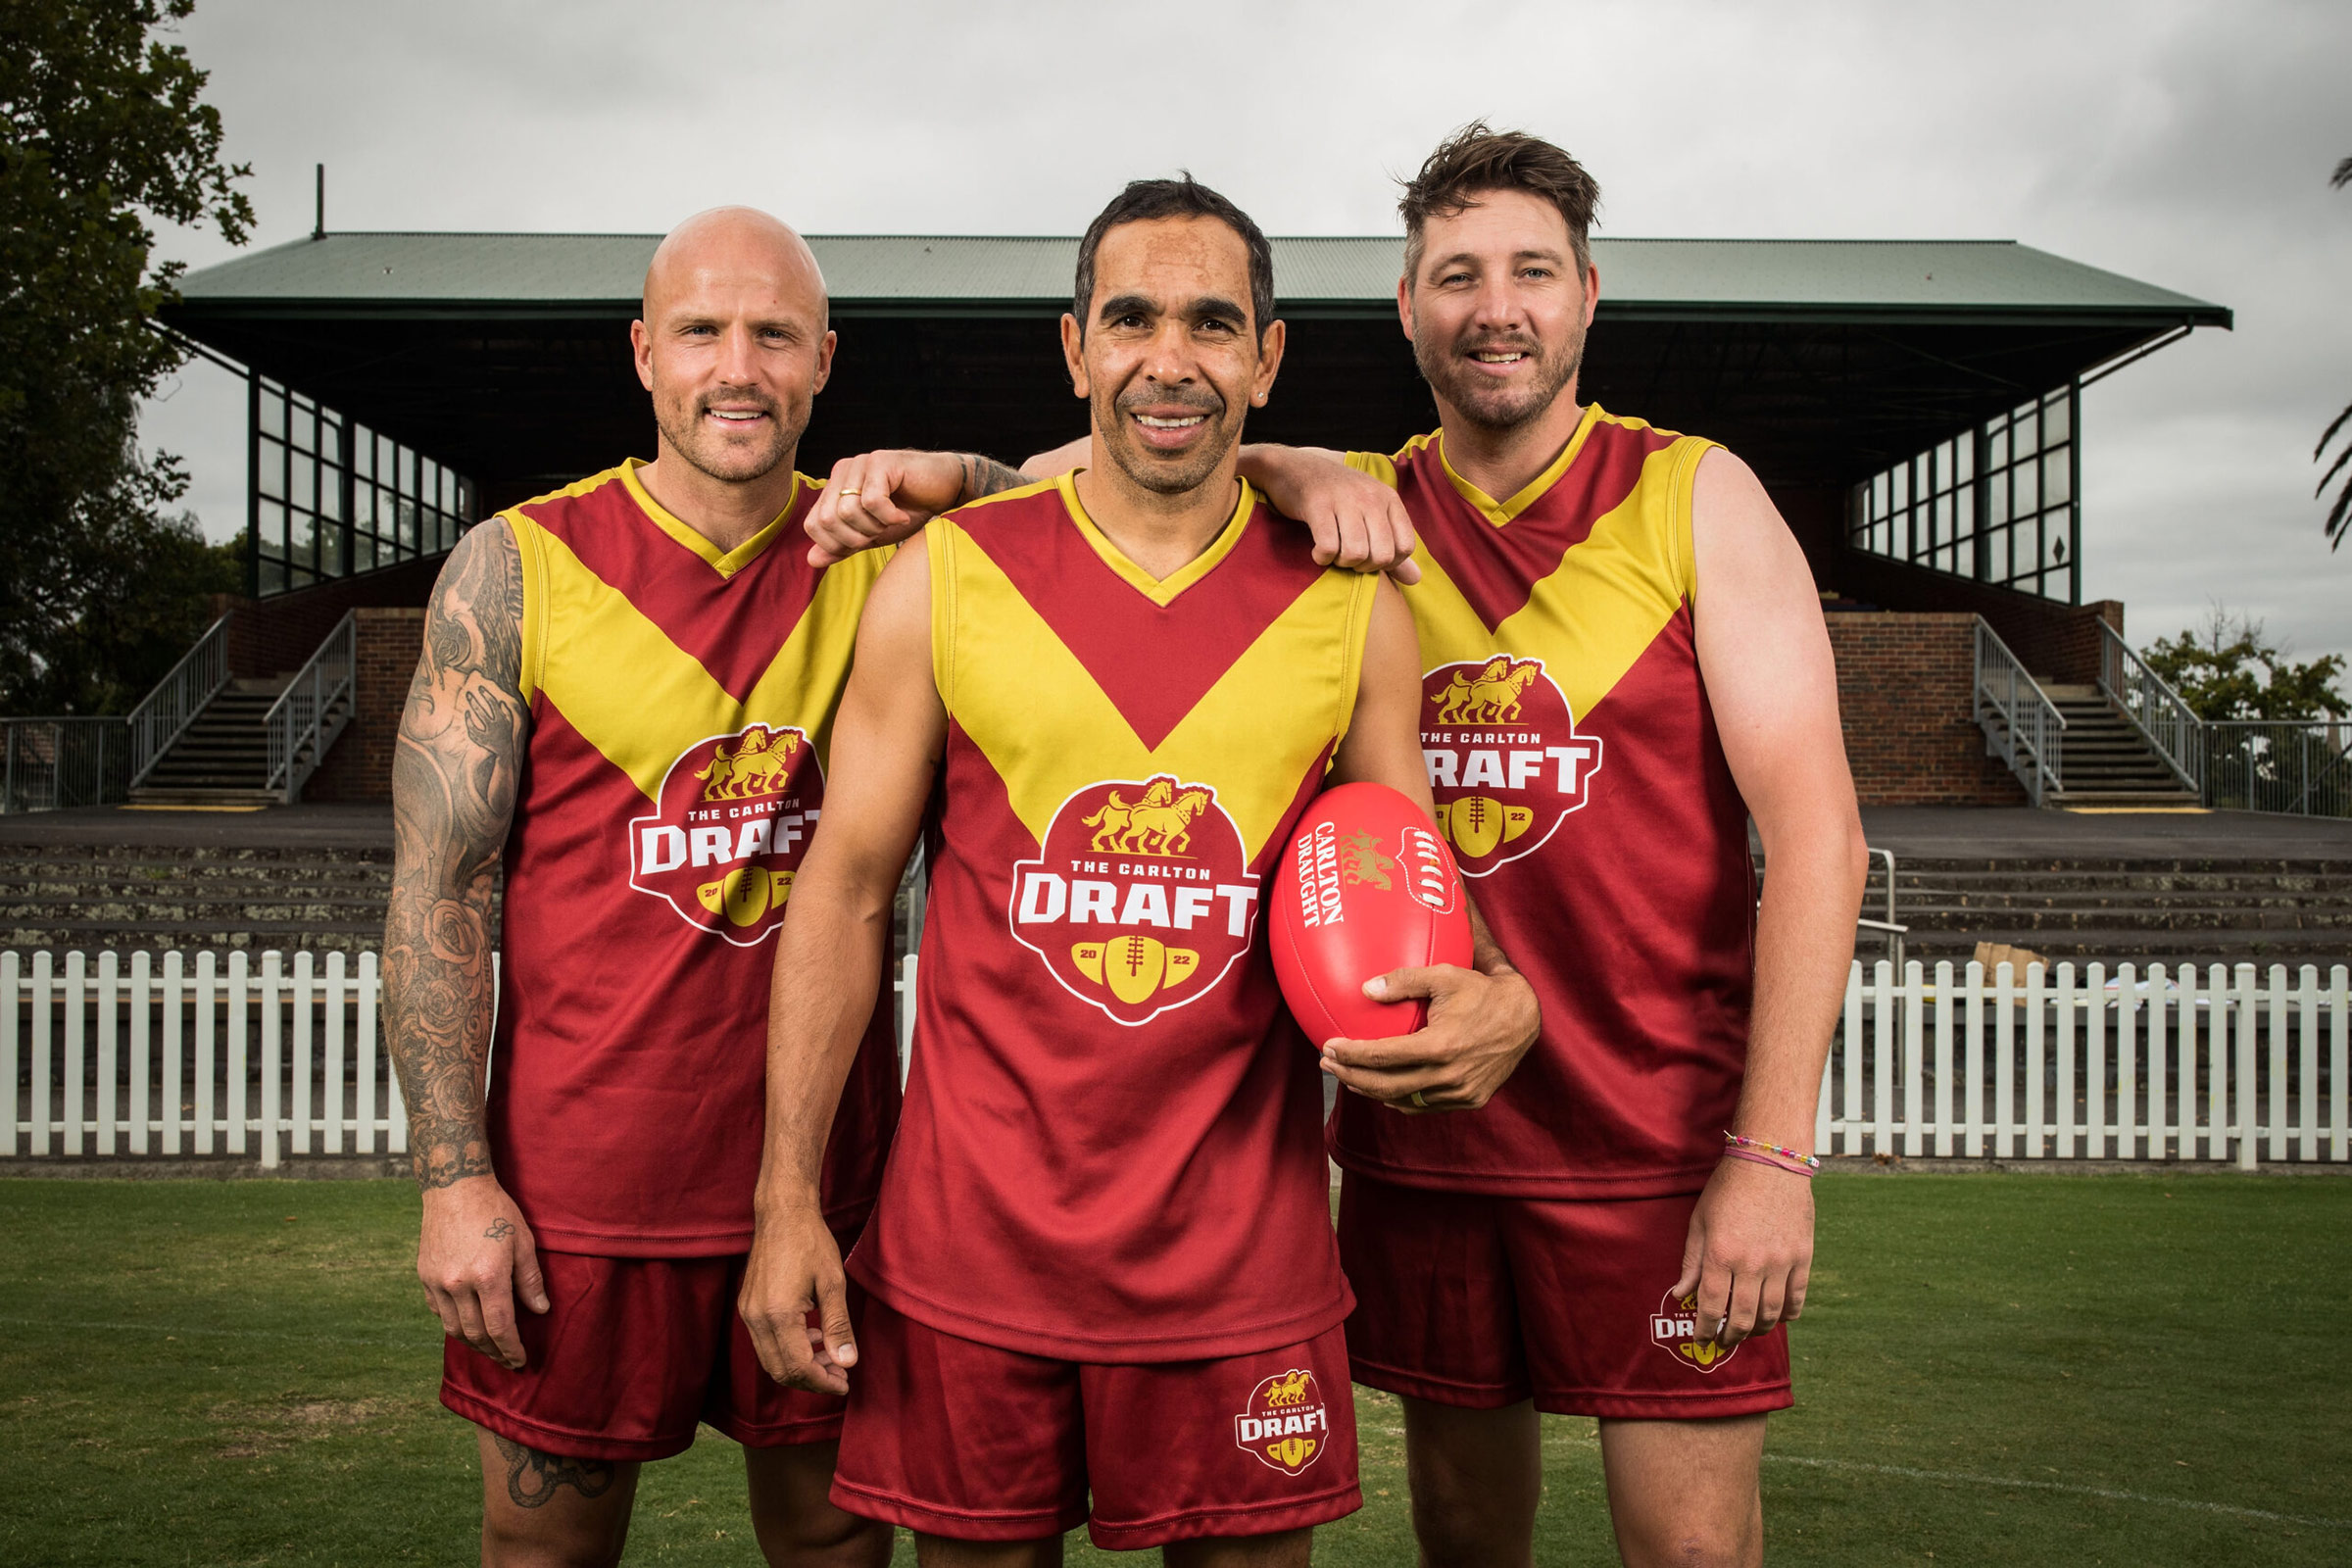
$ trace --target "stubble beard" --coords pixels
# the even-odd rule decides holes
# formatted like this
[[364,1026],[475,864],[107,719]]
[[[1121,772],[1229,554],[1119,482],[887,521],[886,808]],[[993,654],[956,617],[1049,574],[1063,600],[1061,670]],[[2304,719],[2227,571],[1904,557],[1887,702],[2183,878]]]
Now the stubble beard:
[[[1417,367],[1436,394],[1471,423],[1498,435],[1521,427],[1545,414],[1581,369],[1586,333],[1581,321],[1572,328],[1573,335],[1551,351],[1529,338],[1463,335],[1438,348],[1434,335],[1416,315],[1413,346]],[[1483,349],[1518,350],[1535,356],[1538,375],[1524,388],[1497,387],[1464,367],[1464,358]]]
[[[808,421],[806,408],[798,418],[767,395],[741,389],[723,388],[684,403],[657,400],[657,422],[665,443],[697,470],[723,483],[752,483],[765,477],[791,457]],[[747,447],[730,442],[705,419],[711,402],[722,395],[731,401],[758,404],[769,415],[770,439],[759,447]]]
[[[1192,492],[1208,481],[1239,440],[1244,416],[1229,416],[1229,405],[1212,393],[1206,400],[1137,390],[1117,395],[1098,394],[1095,400],[1096,426],[1105,433],[1105,446],[1111,462],[1134,483],[1156,494],[1170,496]],[[1181,404],[1208,416],[1208,437],[1179,459],[1165,459],[1146,447],[1136,435],[1126,405]]]

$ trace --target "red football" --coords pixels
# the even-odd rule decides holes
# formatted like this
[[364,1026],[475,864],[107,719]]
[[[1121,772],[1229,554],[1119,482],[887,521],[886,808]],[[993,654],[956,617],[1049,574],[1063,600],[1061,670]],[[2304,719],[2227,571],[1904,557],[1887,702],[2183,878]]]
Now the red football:
[[1427,1007],[1422,1000],[1375,1004],[1361,992],[1364,981],[1398,968],[1442,964],[1468,966],[1474,954],[1466,898],[1453,856],[1428,816],[1404,796],[1385,785],[1358,782],[1334,788],[1313,800],[1275,878],[1272,947],[1276,973],[1291,1009],[1316,1048],[1332,1038],[1368,1039],[1401,1036],[1422,1028]]

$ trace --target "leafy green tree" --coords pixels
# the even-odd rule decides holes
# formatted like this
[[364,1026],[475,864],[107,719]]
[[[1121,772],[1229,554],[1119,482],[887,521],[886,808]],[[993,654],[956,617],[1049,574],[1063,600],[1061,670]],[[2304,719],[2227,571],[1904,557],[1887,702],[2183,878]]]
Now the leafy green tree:
[[[2343,484],[2334,498],[2324,524],[2332,549],[2340,546],[2347,532],[2352,530],[2352,473],[2346,473]],[[2352,462],[2352,435],[2348,435],[2344,443],[2325,471],[2315,490],[2315,496],[2324,496],[2330,481]],[[2329,442],[2352,421],[2352,405],[2347,405],[2328,425],[2315,448],[2313,462],[2319,462],[2325,457]],[[2331,188],[2340,189],[2352,184],[2352,157],[2338,162],[2330,180]]]
[[2345,667],[2343,657],[2331,654],[2307,662],[2294,662],[2267,639],[2262,621],[2215,606],[2202,628],[2185,628],[2177,638],[2157,640],[2143,655],[2149,666],[2170,683],[2199,717],[2208,720],[2307,720],[2352,714],[2352,705],[2333,685]]
[[218,572],[191,520],[166,512],[184,493],[186,478],[169,456],[142,457],[135,445],[136,406],[185,356],[153,325],[158,309],[172,300],[181,264],[154,262],[151,220],[213,225],[233,244],[248,238],[254,212],[238,185],[249,167],[222,165],[220,116],[199,98],[208,77],[163,35],[192,12],[192,0],[0,0],[0,449],[10,456],[9,483],[0,487],[0,711],[117,711],[165,671],[206,622]]

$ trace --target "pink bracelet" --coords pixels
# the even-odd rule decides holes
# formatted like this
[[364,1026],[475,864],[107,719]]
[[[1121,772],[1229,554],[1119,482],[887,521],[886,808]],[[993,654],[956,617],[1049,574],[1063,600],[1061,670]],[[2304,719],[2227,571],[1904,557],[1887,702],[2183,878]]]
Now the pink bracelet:
[[1728,1152],[1737,1152],[1743,1150],[1755,1152],[1747,1157],[1778,1156],[1765,1162],[1786,1161],[1810,1175],[1819,1171],[1821,1163],[1817,1156],[1802,1153],[1792,1149],[1739,1135],[1727,1130],[1723,1134]]
[[1764,1155],[1736,1149],[1727,1149],[1725,1157],[1737,1158],[1761,1165],[1788,1174],[1794,1174],[1809,1180],[1815,1175],[1813,1170],[1787,1164]]

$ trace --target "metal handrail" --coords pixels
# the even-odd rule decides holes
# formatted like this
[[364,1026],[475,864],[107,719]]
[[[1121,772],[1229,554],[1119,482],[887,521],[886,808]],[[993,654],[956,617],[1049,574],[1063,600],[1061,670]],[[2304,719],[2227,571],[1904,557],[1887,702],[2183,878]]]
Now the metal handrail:
[[226,642],[230,613],[219,616],[189,651],[127,716],[130,738],[130,788],[140,786],[164,755],[194,722],[207,705],[230,682]]
[[2098,686],[2180,781],[2203,797],[2206,749],[2202,720],[2183,699],[2104,620],[2100,620],[2101,662]]
[[[2055,705],[1988,624],[1980,616],[1975,623],[1973,697],[1977,721],[1986,728],[1988,754],[1999,756],[2026,786],[2033,805],[2041,807],[2047,794],[2063,791],[2062,749],[2066,720]],[[1986,722],[1987,709],[2002,721],[1997,741]]]
[[356,612],[347,612],[272,706],[265,720],[269,743],[270,771],[266,788],[280,792],[285,805],[297,804],[303,786],[341,728],[335,712],[337,703],[345,704],[342,717],[347,718],[356,673]]
[[1857,930],[1879,934],[1886,940],[1888,958],[1899,971],[1903,963],[1908,926],[1896,919],[1896,864],[1894,855],[1888,850],[1872,848],[1865,851],[1868,858],[1883,860],[1886,866],[1885,912],[1883,920],[1857,915]]
[[67,715],[0,718],[0,815],[120,803],[127,797],[128,750],[121,717]]

